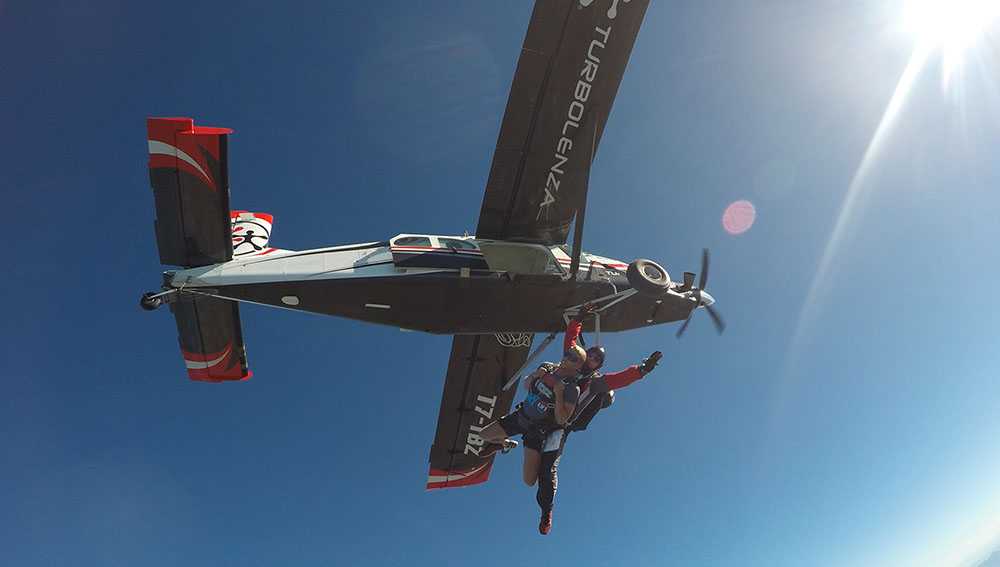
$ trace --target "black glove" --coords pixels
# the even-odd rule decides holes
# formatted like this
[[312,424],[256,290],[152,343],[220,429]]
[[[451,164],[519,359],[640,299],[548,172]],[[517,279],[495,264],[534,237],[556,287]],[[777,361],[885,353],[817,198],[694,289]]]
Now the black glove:
[[662,353],[659,351],[655,351],[641,363],[640,370],[643,375],[650,373],[655,368],[662,357]]

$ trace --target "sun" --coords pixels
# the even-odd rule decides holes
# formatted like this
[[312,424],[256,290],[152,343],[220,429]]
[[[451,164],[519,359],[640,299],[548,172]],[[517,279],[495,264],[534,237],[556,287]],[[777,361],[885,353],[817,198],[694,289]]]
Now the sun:
[[[861,206],[863,196],[870,188],[867,182],[869,174],[928,62],[940,52],[942,63],[942,91],[956,93],[955,99],[961,104],[961,82],[965,60],[975,58],[977,44],[997,40],[992,36],[1000,26],[1000,0],[901,0],[903,10],[900,22],[902,30],[915,39],[913,49],[848,187],[841,208],[814,275],[793,336],[793,345],[798,345],[807,327],[814,321],[823,297],[828,293],[833,277],[833,264],[843,239],[849,231],[856,209]],[[952,74],[959,78],[953,83]],[[892,9],[897,10],[897,4],[893,4]],[[988,72],[995,74],[992,68]]]
[[940,49],[943,60],[943,83],[947,86],[949,76],[963,64],[966,51],[971,47],[987,32],[1000,16],[1000,0],[907,0],[904,6],[903,21],[903,28],[916,38],[920,49],[931,51]]
[[904,7],[904,28],[926,43],[940,47],[963,49],[974,43],[1000,13],[1000,3],[995,0],[908,0]]

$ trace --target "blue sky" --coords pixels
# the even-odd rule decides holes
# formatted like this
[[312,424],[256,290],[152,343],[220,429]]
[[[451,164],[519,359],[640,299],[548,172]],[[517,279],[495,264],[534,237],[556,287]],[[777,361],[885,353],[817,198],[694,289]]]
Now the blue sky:
[[[655,0],[647,15],[594,165],[585,248],[617,258],[652,257],[676,274],[696,268],[701,247],[713,249],[711,290],[730,327],[721,338],[701,316],[679,343],[671,326],[606,336],[610,366],[631,364],[655,348],[665,351],[664,365],[571,441],[563,461],[554,532],[540,538],[533,492],[519,484],[519,456],[500,459],[488,486],[426,494],[423,487],[450,339],[253,306],[242,309],[253,380],[214,387],[186,380],[170,316],[138,310],[138,294],[159,284],[146,163],[145,116],[188,115],[201,124],[231,127],[232,204],[276,215],[273,245],[294,249],[385,238],[401,232],[459,233],[474,229],[499,124],[532,4],[522,2],[406,2],[228,6],[200,3],[0,3],[1,116],[7,135],[0,161],[8,238],[0,407],[0,562],[10,565],[504,565],[541,560],[554,565],[958,565],[986,554],[1000,533],[999,356],[996,346],[1000,163],[1000,33],[996,26],[967,51],[965,69],[942,90],[940,52],[931,51],[889,120],[882,120],[918,43],[900,28],[902,2],[708,2],[686,6]],[[758,221],[744,236],[729,236],[719,224],[724,207],[739,198],[754,202]]]

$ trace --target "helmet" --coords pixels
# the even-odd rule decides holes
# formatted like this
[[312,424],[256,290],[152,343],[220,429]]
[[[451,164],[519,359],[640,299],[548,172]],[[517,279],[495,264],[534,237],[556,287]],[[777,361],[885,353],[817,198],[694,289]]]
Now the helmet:
[[603,366],[606,352],[603,346],[593,346],[586,350],[587,358],[585,363],[585,367],[591,370],[597,370]]

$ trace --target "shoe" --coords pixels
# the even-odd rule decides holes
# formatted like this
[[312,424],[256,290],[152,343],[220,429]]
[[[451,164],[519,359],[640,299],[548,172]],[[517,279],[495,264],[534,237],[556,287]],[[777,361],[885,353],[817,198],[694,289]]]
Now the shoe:
[[542,513],[539,525],[539,532],[543,535],[547,535],[550,531],[552,527],[552,522],[553,518],[552,511],[551,510]]
[[484,458],[492,456],[498,452],[505,454],[518,446],[518,441],[510,439],[506,439],[500,443],[488,443],[484,444],[483,449],[479,452],[479,457]]

